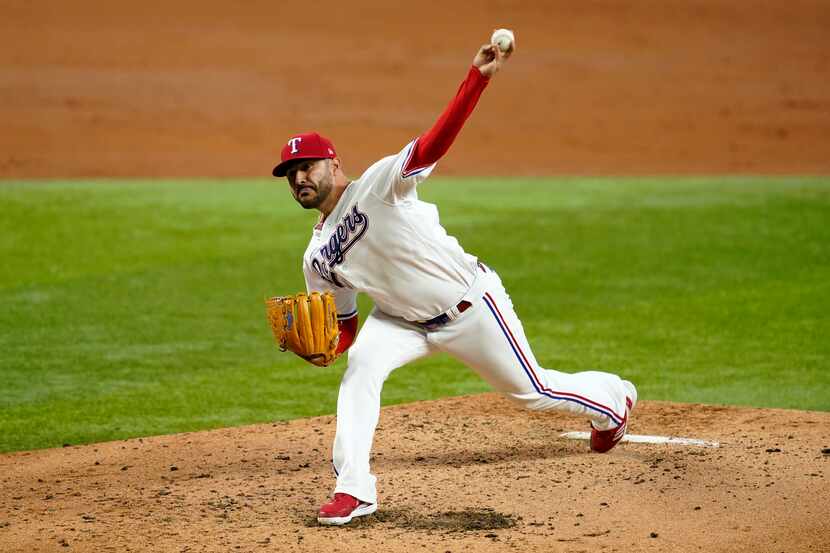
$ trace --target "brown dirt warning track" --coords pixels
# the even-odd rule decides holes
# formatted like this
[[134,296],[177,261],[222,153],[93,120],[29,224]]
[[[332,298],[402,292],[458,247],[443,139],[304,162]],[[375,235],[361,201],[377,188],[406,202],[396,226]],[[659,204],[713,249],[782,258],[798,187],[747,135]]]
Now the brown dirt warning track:
[[[476,112],[436,175],[666,174],[827,174],[830,169],[830,14],[826,1],[498,1],[476,8],[458,1],[386,2],[194,2],[12,1],[0,7],[0,178],[120,176],[268,176],[283,141],[290,133],[315,129],[333,138],[350,175],[398,148],[429,126],[457,87],[475,50],[497,25],[517,31],[518,53],[485,93]],[[830,524],[827,514],[830,414],[642,402],[635,412],[631,432],[717,440],[719,449],[626,443],[607,455],[589,454],[586,443],[561,439],[563,430],[586,430],[584,421],[517,410],[493,394],[385,408],[373,451],[381,501],[378,513],[342,530],[315,526],[313,513],[334,485],[329,460],[334,425],[331,417],[172,436],[0,455],[0,550],[4,552],[63,551],[418,551],[819,552],[830,551]]]
[[457,88],[475,51],[497,25],[516,29],[518,54],[487,91],[474,115],[436,175],[774,173],[827,174],[830,166],[830,14],[826,0],[536,1],[496,1],[474,9],[467,1],[423,0],[416,4],[373,0],[308,2],[252,0],[238,6],[216,1],[133,2],[14,0],[3,2],[0,30],[0,177],[159,176],[266,176],[287,135],[314,128],[333,139],[349,172],[356,174],[380,157],[396,151],[429,126]]

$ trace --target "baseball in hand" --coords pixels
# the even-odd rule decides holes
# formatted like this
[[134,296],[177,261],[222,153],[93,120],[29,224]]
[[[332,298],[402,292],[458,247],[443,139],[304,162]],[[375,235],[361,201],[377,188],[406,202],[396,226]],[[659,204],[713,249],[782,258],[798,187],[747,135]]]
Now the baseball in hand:
[[513,47],[515,40],[513,32],[510,29],[496,29],[493,33],[491,39],[491,44],[497,45],[502,52],[506,52]]

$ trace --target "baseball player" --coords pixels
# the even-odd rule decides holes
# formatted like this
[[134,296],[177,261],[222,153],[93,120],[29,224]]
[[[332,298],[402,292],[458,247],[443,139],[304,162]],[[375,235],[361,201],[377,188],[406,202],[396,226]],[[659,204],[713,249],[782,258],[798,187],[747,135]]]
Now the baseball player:
[[[591,421],[591,450],[604,453],[614,447],[626,432],[629,415],[638,397],[633,384],[607,372],[562,373],[539,366],[497,272],[469,253],[440,225],[437,207],[419,200],[417,190],[452,144],[485,88],[513,52],[512,46],[505,52],[490,44],[480,47],[457,93],[432,127],[398,152],[375,163],[354,181],[347,178],[332,142],[317,133],[298,134],[288,139],[272,175],[286,177],[293,197],[303,208],[319,210],[320,216],[302,260],[308,290],[334,293],[340,336],[337,352],[348,351],[348,365],[339,389],[333,463],[337,478],[333,498],[319,509],[318,520],[321,524],[346,524],[355,517],[371,514],[377,510],[376,477],[370,472],[370,451],[380,411],[381,388],[389,374],[400,366],[442,350],[468,365],[500,392],[518,404],[532,410],[552,410],[583,415]],[[356,297],[360,291],[369,294],[375,305],[357,336],[358,320]]]

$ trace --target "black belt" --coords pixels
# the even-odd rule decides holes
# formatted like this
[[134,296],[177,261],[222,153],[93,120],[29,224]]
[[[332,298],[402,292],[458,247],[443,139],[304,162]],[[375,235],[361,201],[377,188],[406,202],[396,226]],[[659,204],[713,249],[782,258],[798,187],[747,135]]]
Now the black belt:
[[[433,330],[442,327],[454,319],[446,312],[431,319],[424,321],[417,321],[414,323],[428,330]],[[459,313],[462,313],[472,306],[471,302],[462,299],[455,307]]]
[[[459,316],[452,316],[449,311],[425,321],[417,321],[414,323],[428,330],[433,330],[442,327]],[[471,302],[462,299],[455,307],[459,315],[472,306]],[[488,270],[482,262],[478,261],[477,262],[478,267],[484,272],[488,272]]]

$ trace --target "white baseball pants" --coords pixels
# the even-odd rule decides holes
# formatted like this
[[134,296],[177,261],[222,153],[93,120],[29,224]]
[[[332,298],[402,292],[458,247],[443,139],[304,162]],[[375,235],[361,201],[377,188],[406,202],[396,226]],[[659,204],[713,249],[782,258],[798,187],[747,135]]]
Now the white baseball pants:
[[337,408],[337,423],[333,454],[334,467],[337,474],[336,493],[347,493],[367,503],[377,503],[376,479],[370,470],[370,455],[375,429],[379,419],[381,392],[384,381],[394,369],[438,351],[446,352],[472,368],[495,389],[526,408],[534,410],[556,410],[587,416],[600,431],[618,426],[625,414],[625,399],[627,390],[618,376],[608,373],[591,371],[571,374],[545,369],[539,366],[531,350],[520,322],[498,275],[488,268],[479,268],[476,281],[465,299],[473,304],[456,319],[435,330],[427,331],[419,326],[375,310],[369,315],[348,354],[348,366],[340,386]]

